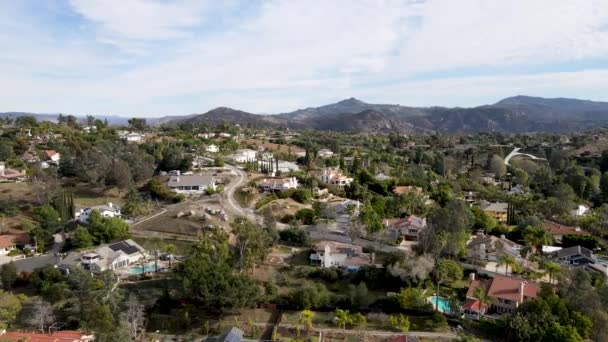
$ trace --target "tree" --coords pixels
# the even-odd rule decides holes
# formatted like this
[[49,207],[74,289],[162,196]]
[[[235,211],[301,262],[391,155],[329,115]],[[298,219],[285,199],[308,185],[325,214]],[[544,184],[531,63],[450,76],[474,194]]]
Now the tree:
[[132,340],[136,340],[139,333],[144,327],[144,307],[140,303],[135,295],[131,293],[126,304],[126,309],[123,315],[123,319],[127,324]]
[[550,284],[552,284],[555,277],[561,270],[561,266],[558,264],[554,262],[549,261],[545,261],[540,264],[541,269],[545,270],[549,275]]
[[26,320],[27,324],[38,329],[38,331],[43,332],[45,331],[44,327],[54,321],[53,308],[51,304],[41,299],[35,299],[31,304],[31,311],[28,315]]
[[405,310],[419,310],[425,307],[426,304],[423,291],[418,288],[409,287],[411,288],[406,288],[401,290],[396,296],[399,303],[401,307]]
[[504,160],[499,156],[495,154],[490,158],[488,165],[490,172],[495,174],[497,178],[503,178],[506,173],[506,166]]
[[12,289],[11,288],[18,278],[18,274],[17,269],[13,262],[9,262],[11,263],[3,264],[0,268],[0,279],[2,283],[3,288],[6,290]]
[[[527,245],[531,247],[534,252],[541,250],[543,245],[551,245],[553,242],[552,236],[545,230],[541,227],[528,226],[524,232],[524,241]],[[539,249],[538,247],[542,247]]]
[[172,268],[172,262],[175,254],[177,250],[176,246],[172,244],[164,244],[162,248],[162,249],[164,252],[169,254],[169,268]]
[[351,316],[349,310],[336,309],[334,313],[335,315],[335,321],[337,325],[343,329],[346,329],[347,324],[348,325],[352,325],[353,321]]
[[94,246],[93,237],[85,227],[79,226],[75,231],[73,236],[74,244],[79,248],[88,248]]
[[392,327],[398,330],[398,331],[405,332],[409,331],[410,325],[409,319],[404,315],[400,313],[401,314],[393,315],[389,316],[389,321]]
[[461,280],[463,276],[463,270],[461,266],[456,262],[452,260],[442,259],[437,263],[436,268],[436,275],[439,282],[447,282],[452,283],[458,280]]
[[132,118],[128,120],[129,127],[133,130],[143,131],[144,130],[147,128],[146,119],[144,118]]
[[237,239],[236,245],[237,251],[237,263],[241,272],[244,270],[253,268],[257,262],[263,261],[268,252],[268,248],[271,243],[271,241],[267,233],[246,217],[238,217],[232,222],[231,227]]
[[300,220],[302,224],[306,225],[310,225],[315,223],[316,221],[316,214],[314,210],[312,209],[305,208],[296,212],[295,217],[296,219]]
[[509,267],[511,267],[512,271],[518,266],[517,262],[513,256],[512,256],[508,254],[504,253],[499,256],[499,257],[497,265],[498,267],[503,266],[505,266],[505,275],[507,275]]
[[300,324],[304,325],[307,333],[312,329],[313,325],[312,321],[315,313],[308,309],[306,309],[300,312]]
[[22,303],[25,298],[21,295],[14,295],[13,293],[7,292],[0,290],[0,328],[5,328],[12,323],[16,319],[17,315],[22,309]]
[[286,229],[279,231],[279,237],[282,242],[292,245],[297,246],[310,246],[310,239],[307,233],[303,229],[295,227],[290,227]]

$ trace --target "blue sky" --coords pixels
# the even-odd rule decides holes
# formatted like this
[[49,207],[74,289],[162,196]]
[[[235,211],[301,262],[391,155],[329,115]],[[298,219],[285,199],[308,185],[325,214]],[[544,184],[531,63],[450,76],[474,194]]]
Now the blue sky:
[[257,113],[277,113],[334,102],[351,97],[374,103],[392,103],[414,106],[473,106],[492,103],[509,96],[520,94],[550,97],[571,97],[608,101],[608,0],[484,0],[370,1],[360,0],[304,1],[106,0],[0,0],[0,95],[0,111],[28,111],[45,113],[112,114],[140,117],[201,113],[220,105]]

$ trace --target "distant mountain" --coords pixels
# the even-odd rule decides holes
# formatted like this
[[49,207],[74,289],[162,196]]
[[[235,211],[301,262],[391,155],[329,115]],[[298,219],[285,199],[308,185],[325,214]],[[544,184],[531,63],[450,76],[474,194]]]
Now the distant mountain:
[[[169,116],[148,119],[149,125],[164,125],[208,123],[214,125],[224,123],[235,123],[260,127],[287,127],[297,129],[310,129],[380,133],[397,132],[401,133],[426,132],[464,133],[486,131],[513,133],[538,132],[564,132],[592,128],[608,124],[608,102],[600,102],[563,98],[545,98],[526,96],[515,96],[501,100],[494,104],[468,108],[424,107],[410,107],[392,104],[370,104],[354,98],[350,98],[336,103],[318,107],[311,107],[290,112],[273,115],[260,115],[225,107],[219,107],[202,114],[194,114],[182,116]],[[56,121],[57,114],[0,113],[0,117],[32,115],[41,120]],[[110,124],[119,125],[127,125],[128,117],[95,115],[101,119],[107,118]]]

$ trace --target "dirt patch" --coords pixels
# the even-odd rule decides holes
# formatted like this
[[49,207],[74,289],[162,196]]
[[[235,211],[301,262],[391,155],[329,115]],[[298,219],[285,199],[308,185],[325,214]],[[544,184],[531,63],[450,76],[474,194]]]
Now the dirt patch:
[[274,200],[266,204],[258,210],[258,213],[266,217],[270,216],[279,221],[287,215],[294,215],[299,210],[313,207],[310,205],[302,204],[295,201],[289,198],[290,199],[280,199]]
[[257,146],[261,146],[268,150],[275,152],[276,151],[287,153],[291,152],[291,154],[302,153],[306,151],[299,147],[291,145],[285,145],[277,144],[266,142],[262,140],[256,139],[244,139],[243,141],[248,144]]

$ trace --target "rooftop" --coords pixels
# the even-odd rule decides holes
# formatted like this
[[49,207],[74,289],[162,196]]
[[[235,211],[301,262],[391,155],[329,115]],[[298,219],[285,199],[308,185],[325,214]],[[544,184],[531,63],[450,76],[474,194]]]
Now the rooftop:
[[571,226],[563,225],[553,221],[545,220],[543,223],[543,228],[548,232],[553,235],[588,235],[589,233],[579,227],[575,227]]
[[168,187],[187,186],[206,186],[214,183],[214,177],[205,175],[181,175],[179,176],[171,176],[168,183]]
[[487,280],[472,280],[466,295],[467,298],[476,298],[475,293],[475,289],[481,287],[486,292],[487,296],[492,297],[521,302],[521,289],[523,285],[523,293],[524,297],[532,298],[536,298],[541,289],[538,284],[514,278],[501,276],[497,276]]

